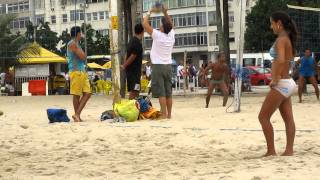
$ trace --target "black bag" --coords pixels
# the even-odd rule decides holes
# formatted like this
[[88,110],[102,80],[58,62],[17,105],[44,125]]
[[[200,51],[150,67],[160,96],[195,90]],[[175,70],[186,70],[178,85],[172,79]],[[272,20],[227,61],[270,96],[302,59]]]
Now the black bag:
[[114,111],[113,110],[110,110],[103,112],[101,116],[101,119],[99,120],[104,121],[110,119],[114,119]]

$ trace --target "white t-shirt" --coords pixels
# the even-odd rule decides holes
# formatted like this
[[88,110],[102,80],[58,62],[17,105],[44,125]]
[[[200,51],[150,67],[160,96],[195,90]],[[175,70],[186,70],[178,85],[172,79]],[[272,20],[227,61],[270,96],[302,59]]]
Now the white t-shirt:
[[152,63],[153,64],[172,64],[172,52],[175,41],[175,33],[173,29],[167,34],[161,32],[155,29],[153,29],[152,36],[153,41],[151,50],[150,55]]
[[0,76],[0,85],[3,84],[4,84],[6,74],[5,73],[1,73]]
[[151,71],[152,73],[151,66],[146,66],[146,76],[149,77],[151,76]]
[[178,77],[183,76],[184,70],[184,66],[180,65],[177,67],[177,75]]

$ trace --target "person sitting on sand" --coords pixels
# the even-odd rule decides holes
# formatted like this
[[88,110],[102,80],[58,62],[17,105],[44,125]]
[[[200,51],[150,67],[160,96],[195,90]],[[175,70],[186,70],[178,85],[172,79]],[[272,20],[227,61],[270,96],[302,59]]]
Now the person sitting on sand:
[[284,12],[279,11],[272,14],[270,18],[271,26],[272,29],[277,38],[270,50],[270,54],[274,59],[272,65],[272,80],[270,84],[270,90],[263,103],[258,117],[267,143],[267,152],[264,156],[272,156],[276,155],[274,143],[274,136],[273,127],[269,119],[278,108],[285,123],[287,139],[286,149],[282,155],[287,156],[293,155],[293,147],[295,135],[295,126],[292,109],[291,97],[296,88],[296,84],[289,74],[291,60],[293,59],[296,52],[296,42],[298,33],[294,21]]
[[224,97],[223,100],[223,106],[226,106],[228,98],[229,93],[228,90],[228,86],[226,82],[226,78],[228,78],[229,68],[225,61],[225,56],[223,52],[220,52],[217,56],[218,62],[210,64],[208,66],[205,71],[205,73],[209,71],[211,69],[212,74],[208,84],[208,90],[206,100],[206,108],[208,108],[210,100],[213,90],[219,86],[222,92]]
[[81,39],[81,31],[80,27],[76,26],[71,28],[71,34],[72,40],[68,43],[67,48],[67,60],[69,69],[70,83],[70,92],[73,96],[73,102],[74,110],[75,114],[72,117],[76,123],[82,121],[80,117],[80,115],[87,102],[91,96],[91,91],[90,84],[87,72],[86,71],[85,64],[86,56],[84,52],[81,48],[79,44],[79,43]]

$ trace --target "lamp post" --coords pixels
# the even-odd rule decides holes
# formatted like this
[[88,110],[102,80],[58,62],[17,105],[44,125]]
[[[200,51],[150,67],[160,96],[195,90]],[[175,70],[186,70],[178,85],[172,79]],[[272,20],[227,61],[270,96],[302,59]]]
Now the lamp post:
[[[88,8],[88,3],[87,5],[86,1],[82,4],[81,2],[80,7],[82,10],[83,8],[84,14],[84,38],[85,48],[85,52],[86,58],[87,56],[87,35],[86,20],[87,20],[86,15],[86,8]],[[87,63],[87,58],[86,59],[86,65]]]

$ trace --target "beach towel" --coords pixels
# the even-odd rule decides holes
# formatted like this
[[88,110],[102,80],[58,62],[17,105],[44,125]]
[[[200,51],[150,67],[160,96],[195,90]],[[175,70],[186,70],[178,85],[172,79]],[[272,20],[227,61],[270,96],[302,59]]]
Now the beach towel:
[[116,116],[119,116],[125,118],[126,121],[129,122],[133,122],[137,120],[138,120],[139,114],[139,105],[136,100],[121,100],[121,102],[115,104],[114,107],[114,111]]
[[154,120],[160,118],[161,114],[161,112],[156,109],[157,108],[151,107],[146,112],[142,113],[141,114],[143,118],[141,119],[150,119]]
[[63,109],[47,109],[47,114],[49,121],[49,123],[64,122],[70,122],[70,120],[67,115],[67,111]]

